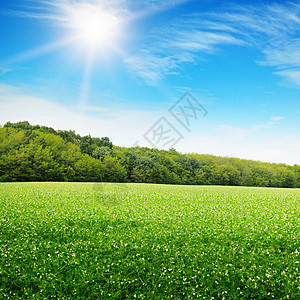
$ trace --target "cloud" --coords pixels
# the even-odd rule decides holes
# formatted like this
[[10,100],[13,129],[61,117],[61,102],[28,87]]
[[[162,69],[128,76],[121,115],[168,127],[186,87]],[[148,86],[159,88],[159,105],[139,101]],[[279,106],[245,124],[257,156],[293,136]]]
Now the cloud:
[[0,76],[8,73],[12,71],[12,69],[8,68],[1,68],[0,66]]
[[[5,65],[33,58],[37,56],[42,55],[79,40],[86,33],[82,29],[82,20],[91,15],[101,18],[108,17],[113,18],[118,25],[115,29],[116,36],[123,35],[124,27],[129,23],[137,20],[177,6],[190,1],[191,0],[149,0],[145,1],[129,0],[52,0],[54,1],[43,0],[39,1],[33,0],[28,1],[34,3],[26,9],[13,11],[15,15],[28,18],[33,18],[49,22],[53,25],[61,27],[70,30],[71,37],[25,52],[10,58],[4,62]],[[154,84],[168,74],[171,74],[173,69],[177,69],[184,62],[193,60],[188,58],[189,54],[180,53],[176,55],[166,57],[156,53],[151,53],[146,50],[142,50],[134,56],[125,58],[125,62],[129,70],[134,72],[139,76],[145,79],[147,83]],[[114,47],[120,52],[125,55],[118,47]],[[112,33],[109,38],[112,39]]]
[[62,0],[55,0],[51,1],[45,0],[36,1],[34,0],[30,1],[28,2],[33,2],[33,5],[27,5],[23,10],[19,9],[12,11],[9,13],[23,17],[54,21],[57,22],[57,21],[68,24],[69,18],[75,10],[78,11],[78,9],[88,9],[92,8],[97,9],[102,8],[108,10],[112,10],[121,12],[127,11],[125,8],[127,4],[127,1],[121,0]]
[[272,122],[268,122],[268,123],[256,125],[250,128],[245,129],[230,125],[226,124],[221,125],[220,124],[219,129],[231,135],[234,134],[234,135],[243,136],[243,137],[250,134],[255,133],[261,129],[270,128],[273,124]]
[[193,61],[192,56],[188,55],[183,55],[163,56],[159,54],[152,53],[147,50],[142,50],[134,56],[125,59],[125,62],[129,71],[133,72],[143,79],[150,85],[154,85],[156,84],[167,75],[176,73],[178,69],[183,62],[189,62]]
[[244,138],[249,135],[255,133],[264,129],[267,129],[272,127],[276,124],[275,123],[285,118],[278,116],[273,116],[268,122],[261,124],[253,125],[252,127],[248,128],[242,128],[234,126],[227,124],[223,124],[218,126],[218,129],[228,134],[229,135],[235,135]]
[[288,68],[298,66],[300,67],[300,39],[293,39],[283,45],[277,45],[277,48],[275,45],[271,48],[266,49],[262,52],[265,56],[265,60],[263,62],[264,64],[278,67],[279,68]]
[[216,50],[215,47],[216,45],[225,44],[242,44],[242,42],[229,34],[208,32],[198,30],[190,31],[185,30],[177,32],[172,41],[166,41],[165,47],[178,49],[191,52],[213,52]]
[[80,107],[69,107],[59,103],[53,102],[41,97],[33,96],[26,89],[22,89],[12,86],[0,84],[0,124],[4,124],[8,121],[15,122],[27,120],[32,124],[37,124],[49,126],[59,129],[67,130],[71,129],[83,135],[90,134],[94,136],[109,136],[116,144],[121,145],[130,146],[146,132],[151,125],[155,123],[156,119],[160,116],[161,112],[150,112],[139,110],[127,110],[88,106]]
[[[139,46],[137,50],[123,59],[128,70],[145,80],[147,84],[154,85],[170,74],[179,73],[186,64],[197,64],[203,61],[205,54],[216,54],[225,45],[235,45],[254,48],[261,53],[262,58],[256,63],[274,68],[274,74],[286,79],[300,87],[299,75],[300,65],[300,41],[298,34],[300,27],[300,5],[296,2],[285,2],[268,4],[262,3],[255,5],[250,4],[242,6],[233,5],[227,8],[217,8],[214,12],[196,13],[182,16],[177,19],[172,18],[163,28],[160,23],[148,36],[151,41]],[[159,12],[164,11],[185,3],[190,0],[149,0],[145,1],[127,0],[58,0],[51,1],[46,0],[42,1],[33,1],[34,5],[27,10],[15,12],[22,16],[49,21],[53,24],[71,28],[78,13],[85,10],[92,11],[103,10],[117,17],[123,25]],[[38,49],[35,51],[51,51],[53,46],[47,46],[46,49]],[[20,58],[35,55],[36,53],[26,53]]]
[[[163,112],[151,112],[139,110],[114,110],[104,107],[84,106],[86,107],[71,107],[36,96],[32,96],[28,90],[19,88],[12,86],[0,84],[0,123],[2,125],[8,121],[15,122],[27,120],[32,124],[37,124],[50,126],[56,129],[68,130],[71,129],[83,135],[89,134],[100,137],[107,136],[117,145],[130,147],[139,139],[139,146],[151,146],[142,137],[145,132],[156,122]],[[300,164],[299,158],[300,146],[300,135],[289,136],[289,135],[266,138],[261,138],[258,134],[248,135],[251,133],[257,133],[261,130],[271,128],[274,124],[283,118],[279,116],[273,116],[270,121],[259,125],[255,125],[248,129],[240,129],[229,125],[222,127],[227,131],[228,135],[220,134],[216,131],[206,131],[206,135],[200,133],[196,135],[186,135],[183,141],[175,145],[177,150],[184,152],[195,152],[273,162],[280,162],[292,164],[296,163]],[[91,110],[93,114],[88,114]]]
[[55,23],[59,22],[68,26],[70,25],[70,17],[73,18],[74,12],[77,13],[83,10],[91,10],[96,11],[100,9],[112,13],[118,17],[130,21],[145,17],[174,7],[190,1],[192,0],[149,0],[145,1],[133,0],[52,0],[54,1],[42,0],[38,1],[34,0],[27,0],[32,3],[33,1],[34,5],[27,5],[27,9],[21,10],[16,10],[10,13],[23,17],[32,18],[51,21]]
[[295,83],[300,86],[298,69],[300,68],[300,40],[297,35],[300,29],[300,5],[292,2],[288,2],[284,4],[277,4],[275,3],[267,5],[251,6],[239,7],[230,12],[222,14],[214,14],[214,18],[219,18],[220,21],[215,20],[216,23],[223,22],[230,28],[229,32],[234,31],[236,36],[245,41],[245,44],[259,50],[264,57],[257,63],[266,66],[270,66],[275,68],[274,74],[281,76]]
[[[235,6],[215,12],[203,13],[195,13],[170,22],[167,26],[154,32],[150,51],[139,50],[125,61],[129,69],[149,83],[148,73],[157,80],[162,79],[169,74],[170,69],[180,72],[180,68],[187,63],[195,64],[201,62],[204,54],[215,54],[225,45],[235,45],[254,48],[262,54],[262,58],[257,64],[274,67],[274,73],[291,81],[300,86],[299,76],[300,64],[300,40],[297,33],[300,29],[300,4],[288,2],[284,4],[269,4]],[[156,61],[150,59],[157,56],[163,62],[162,67],[155,67]],[[187,56],[187,60],[175,58]],[[149,49],[149,45],[145,45],[145,49]],[[138,59],[139,63],[135,64]]]
[[285,119],[284,117],[278,116],[272,116],[271,119],[271,121],[277,121]]
[[208,135],[202,134],[196,135],[192,135],[185,137],[184,142],[177,144],[176,149],[182,152],[190,153],[192,148],[194,153],[199,153],[208,154],[247,159],[276,163],[286,163],[291,165],[300,164],[300,159],[299,155],[300,149],[300,135],[277,135],[267,139],[254,135],[250,138],[246,140],[236,135],[218,135],[217,133]]
[[[227,44],[241,45],[243,42],[235,38],[229,34],[215,33],[208,32],[197,30],[175,30],[174,28],[171,41],[168,37],[162,37],[157,48],[151,50],[141,49],[133,55],[125,59],[128,70],[135,73],[140,77],[144,79],[146,83],[153,85],[157,84],[161,79],[170,74],[175,74],[179,72],[184,63],[196,63],[198,53],[213,53],[217,51],[217,46]],[[166,36],[170,36],[170,32],[166,32]]]
[[275,44],[270,46],[266,49],[262,51],[264,55],[264,59],[259,63],[266,66],[270,66],[275,68],[274,74],[278,75],[288,80],[293,83],[300,88],[300,39],[296,38],[290,38],[290,40],[281,42],[280,41]]
[[297,85],[296,86],[300,87],[300,69],[298,70],[287,70],[274,72],[274,73],[283,77],[287,79],[293,83]]

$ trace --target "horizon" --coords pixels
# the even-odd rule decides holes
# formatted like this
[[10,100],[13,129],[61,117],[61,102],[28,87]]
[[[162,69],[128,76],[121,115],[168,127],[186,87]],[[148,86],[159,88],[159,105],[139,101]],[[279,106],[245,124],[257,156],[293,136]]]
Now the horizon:
[[[115,144],[109,139],[112,142],[113,146],[130,149],[131,148],[137,148],[135,147],[150,149],[150,150],[155,149],[159,151],[171,151],[173,150],[180,154],[185,155],[199,155],[217,157],[223,158],[236,159],[250,161],[261,163],[274,164],[280,165],[283,164],[290,166],[298,166],[298,164],[290,164],[280,163],[268,162],[256,160],[246,159],[238,157],[230,156],[226,156],[216,155],[209,153],[205,153],[189,152],[183,153],[176,149],[176,146],[175,148],[163,149],[159,149],[155,147],[142,146],[138,145],[133,145],[128,147]],[[84,137],[77,132],[74,130],[70,129],[66,131],[73,131],[76,135],[80,135],[80,137]],[[106,138],[103,136],[95,136],[88,134],[89,135],[93,138]],[[32,124],[28,123],[32,126],[38,126],[42,127],[45,125],[39,124]],[[61,129],[57,128],[49,127],[57,131],[61,131],[59,130]],[[0,128],[5,126],[4,125],[6,124],[0,124]],[[28,121],[24,120],[20,122],[26,122]],[[45,126],[48,127],[50,126]]]
[[[204,154],[274,163],[300,164],[299,103],[300,73],[300,4],[296,1],[289,2],[283,1],[254,1],[250,6],[247,1],[227,1],[220,4],[215,0],[195,1],[182,0],[146,1],[123,0],[55,1],[51,4],[46,1],[14,0],[7,3],[1,3],[0,92],[0,124],[26,120],[30,123],[62,130],[74,130],[77,134],[99,137],[107,136],[115,145],[126,147],[138,146],[168,150],[173,145],[178,152]],[[168,143],[163,143],[161,138],[153,141],[157,134],[153,129],[160,121],[173,135]],[[177,111],[181,108],[189,109],[189,114],[183,115]],[[163,130],[162,124],[155,130]]]

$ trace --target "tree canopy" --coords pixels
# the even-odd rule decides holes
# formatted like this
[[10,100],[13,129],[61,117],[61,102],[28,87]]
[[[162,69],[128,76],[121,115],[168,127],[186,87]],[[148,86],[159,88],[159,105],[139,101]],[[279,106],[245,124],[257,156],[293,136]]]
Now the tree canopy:
[[182,154],[173,149],[168,151],[139,147],[126,148],[113,145],[108,137],[102,137],[80,136],[73,131],[57,130],[47,126],[31,125],[26,121],[15,123],[7,122],[0,130],[0,181],[4,182],[19,181],[81,181],[134,182],[206,185],[230,185],[276,187],[300,187],[300,165],[291,166],[284,164],[267,163],[242,159],[199,154]]

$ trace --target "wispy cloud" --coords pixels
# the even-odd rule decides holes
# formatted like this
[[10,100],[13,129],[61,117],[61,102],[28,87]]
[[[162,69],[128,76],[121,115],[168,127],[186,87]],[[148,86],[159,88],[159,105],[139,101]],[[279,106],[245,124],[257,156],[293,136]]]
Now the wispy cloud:
[[[251,47],[262,53],[262,58],[257,64],[274,67],[274,73],[290,80],[300,86],[299,72],[300,68],[300,39],[296,37],[300,29],[300,4],[288,2],[284,4],[262,4],[255,6],[251,5],[240,7],[233,6],[226,10],[215,12],[189,15],[177,20],[171,20],[167,28],[160,28],[154,37],[151,46],[152,51],[139,50],[125,61],[130,71],[134,71],[149,83],[149,76],[160,79],[169,74],[169,70],[179,70],[183,63],[199,63],[202,59],[203,54],[214,54],[225,45],[235,45]],[[156,67],[156,61],[148,57],[160,57],[159,61],[163,61],[163,67]],[[175,58],[184,55],[188,56],[187,60]],[[140,63],[136,64],[137,59]]]
[[271,121],[279,121],[285,119],[284,117],[278,116],[272,116],[271,119]]
[[297,70],[288,70],[273,72],[276,74],[285,78],[286,78],[295,84],[299,87],[300,87],[300,68]]
[[242,41],[234,37],[230,34],[226,33],[221,33],[207,32],[199,30],[191,30],[193,31],[186,30],[178,31],[172,41],[167,41],[165,44],[166,47],[178,49],[193,52],[215,52],[215,45],[226,44],[242,44]]
[[[180,71],[187,63],[196,64],[204,60],[204,54],[215,54],[225,45],[234,45],[252,47],[261,54],[261,59],[257,63],[261,65],[273,67],[275,74],[292,82],[300,87],[300,41],[299,37],[300,23],[300,4],[295,2],[276,3],[238,6],[234,5],[228,8],[217,8],[215,12],[197,13],[182,16],[176,19],[172,19],[162,27],[159,23],[149,35],[148,41],[143,45],[139,44],[136,51],[124,58],[125,63],[129,71],[135,73],[149,84],[155,84],[166,76]],[[27,17],[43,19],[70,28],[78,12],[86,10],[94,11],[103,9],[117,17],[120,22],[124,24],[174,7],[190,0],[149,0],[145,1],[131,0],[44,0],[38,1],[32,0],[33,5],[29,9],[19,10],[18,14]],[[29,56],[36,55],[30,52]],[[43,52],[45,49],[37,49]]]
[[171,56],[164,56],[159,53],[153,53],[148,50],[142,50],[134,56],[125,59],[125,63],[127,64],[128,70],[133,72],[145,80],[148,84],[153,85],[157,84],[164,77],[169,74],[173,74],[177,72],[183,62],[193,62],[193,57],[189,53],[178,55],[175,54]]
[[83,10],[92,10],[96,11],[100,9],[112,13],[121,19],[125,19],[129,21],[145,17],[174,7],[190,1],[192,0],[149,0],[145,1],[133,0],[55,0],[51,1],[47,0],[26,0],[33,5],[28,4],[22,9],[9,12],[15,15],[32,18],[48,20],[62,23],[67,26],[70,25],[70,17],[74,18],[73,13]]
[[273,46],[262,51],[265,56],[264,64],[275,66],[279,68],[288,68],[298,66],[300,66],[300,39],[295,38],[288,41],[281,45],[278,41],[277,45],[273,45]]
[[12,69],[8,68],[1,68],[0,66],[0,76],[8,73],[12,71]]
[[216,53],[218,45],[231,44],[239,45],[244,43],[240,40],[227,33],[219,33],[207,32],[199,30],[183,30],[174,29],[171,40],[167,37],[171,34],[165,30],[165,36],[161,38],[157,46],[152,49],[153,50],[142,49],[133,55],[125,59],[125,62],[129,71],[134,72],[149,84],[155,84],[167,75],[177,73],[184,64],[189,63],[195,63],[200,59],[196,56],[200,53]]
[[250,134],[256,133],[259,131],[273,127],[276,123],[284,118],[280,116],[272,116],[268,122],[261,124],[256,124],[249,128],[242,128],[227,124],[223,124],[218,126],[218,129],[230,135],[235,135],[241,137],[245,137],[249,135]]
[[[4,63],[9,64],[41,55],[54,50],[79,38],[76,34],[81,31],[83,23],[80,21],[90,15],[98,18],[102,18],[108,15],[118,24],[118,30],[125,27],[129,23],[172,8],[192,0],[149,0],[145,1],[131,0],[55,0],[51,1],[47,0],[28,0],[28,5],[10,12],[18,16],[29,18],[33,18],[49,22],[54,25],[70,30],[71,38],[31,50],[6,60]],[[143,50],[134,56],[125,58],[129,70],[133,71],[146,80],[149,84],[153,84],[161,79],[164,75],[172,73],[172,69],[177,69],[184,62],[193,60],[188,58],[189,54],[179,53],[175,55],[166,57],[159,53],[155,53],[145,50]],[[201,44],[199,40],[198,46]]]
[[291,81],[300,87],[300,79],[299,75],[300,63],[300,40],[297,35],[300,29],[300,5],[294,2],[287,2],[283,4],[276,4],[264,5],[256,7],[252,6],[239,8],[234,12],[227,13],[223,15],[216,15],[226,22],[229,26],[239,30],[239,35],[253,47],[262,53],[262,59],[257,63],[262,65],[269,66],[274,68],[274,74],[278,75]]

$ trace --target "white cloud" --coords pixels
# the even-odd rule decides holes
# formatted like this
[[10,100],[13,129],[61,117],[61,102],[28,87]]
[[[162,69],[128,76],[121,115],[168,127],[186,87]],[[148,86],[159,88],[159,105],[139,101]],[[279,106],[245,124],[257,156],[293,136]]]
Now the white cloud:
[[6,68],[0,68],[0,75],[3,75],[12,71],[12,69]]
[[287,70],[274,72],[274,73],[283,77],[287,79],[298,86],[299,88],[300,86],[300,69],[298,70]]
[[271,121],[277,121],[285,119],[284,117],[278,116],[272,116],[271,119]]
[[263,63],[267,65],[275,66],[279,68],[286,68],[298,66],[300,67],[300,39],[294,39],[286,43],[283,44],[285,45],[277,45],[277,47],[274,46],[263,51],[264,55],[265,55],[265,59]]
[[[37,124],[50,126],[56,129],[68,130],[70,129],[74,130],[82,135],[90,134],[97,137],[107,136],[117,145],[131,147],[138,139],[140,146],[150,146],[143,138],[143,134],[162,116],[164,112],[156,112],[156,113],[144,111],[120,110],[116,111],[104,107],[68,107],[62,104],[56,103],[36,96],[32,96],[27,90],[0,84],[0,123],[2,125],[8,121],[15,122],[27,120],[32,124]],[[271,127],[283,118],[279,116],[273,116],[270,121],[259,125],[255,125],[248,129],[241,129],[228,125],[224,127],[228,134],[226,135],[213,131],[209,134],[188,135],[174,147],[180,151],[185,152],[194,152],[266,161],[275,162],[280,162],[292,164],[299,163],[300,141],[300,136],[279,136],[276,138],[271,137],[267,139],[259,137],[257,134],[249,135]],[[88,114],[87,111],[94,111],[93,115]]]
[[[139,46],[138,50],[128,56],[124,60],[129,71],[135,73],[149,84],[155,84],[166,76],[181,71],[182,66],[188,63],[197,63],[202,60],[202,55],[206,53],[213,54],[224,45],[238,45],[253,47],[261,53],[263,57],[258,64],[274,67],[274,73],[300,86],[299,76],[300,62],[300,41],[298,34],[300,27],[300,5],[296,2],[279,3],[234,6],[215,12],[193,14],[174,19],[162,28],[158,25],[155,32],[150,33],[150,43]],[[47,20],[53,23],[69,27],[74,23],[74,17],[80,11],[86,9],[94,11],[98,9],[107,11],[118,18],[123,25],[184,3],[190,0],[149,0],[145,1],[129,0],[57,0],[51,1],[43,0],[36,4],[27,11],[17,12],[23,16]],[[17,59],[18,60],[42,54],[62,46],[60,41],[57,45],[48,45],[20,55]],[[67,43],[72,41],[63,41]]]
[[256,133],[261,130],[273,127],[276,123],[285,118],[278,116],[273,116],[268,122],[261,124],[253,125],[252,127],[248,128],[242,128],[234,126],[227,124],[223,124],[218,126],[218,129],[228,134],[229,135],[235,135],[241,137],[245,137],[249,135],[250,134]]
[[[0,123],[2,125],[8,121],[15,122],[27,120],[32,124],[37,124],[50,126],[56,129],[68,130],[70,129],[74,130],[82,135],[90,134],[93,136],[109,136],[113,142],[119,145],[131,146],[135,141],[141,137],[156,120],[160,116],[160,112],[154,112],[127,110],[113,110],[108,108],[94,107],[69,107],[59,103],[52,102],[46,99],[30,95],[27,91],[15,87],[0,84]],[[99,116],[94,113],[93,115],[88,114],[87,111],[99,112]]]
[[69,18],[72,14],[74,10],[81,9],[92,8],[97,9],[102,8],[106,10],[112,10],[122,12],[127,12],[126,7],[128,5],[128,1],[122,0],[59,0],[55,0],[51,1],[45,0],[35,1],[35,4],[31,6],[27,5],[28,9],[24,8],[23,10],[18,9],[13,12],[15,14],[23,17],[41,19],[48,20],[56,22],[58,21],[64,24],[69,25]]
[[189,53],[185,53],[175,54],[171,56],[164,56],[158,53],[154,53],[148,50],[140,50],[137,54],[126,59],[125,60],[128,70],[136,74],[140,77],[144,79],[147,84],[151,85],[155,85],[162,79],[167,75],[172,74],[177,74],[180,67],[182,63],[189,62],[193,62],[193,57]]
[[[299,76],[300,62],[300,40],[297,33],[300,29],[300,5],[292,2],[282,4],[262,4],[254,6],[234,7],[215,13],[194,14],[178,19],[175,26],[173,21],[164,28],[160,28],[153,35],[154,41],[151,45],[151,50],[146,53],[141,50],[131,56],[126,62],[130,71],[134,71],[149,83],[148,74],[158,80],[169,74],[169,69],[180,71],[180,67],[185,63],[198,63],[204,53],[213,54],[224,45],[235,45],[252,47],[261,52],[263,58],[258,64],[275,67],[274,73],[291,81],[300,86]],[[157,65],[162,61],[162,67],[156,66],[156,62],[150,59],[158,56]],[[181,55],[189,58],[178,60],[173,58]],[[150,49],[147,44],[145,48]],[[135,64],[138,59],[139,63]]]
[[188,63],[195,63],[197,60],[197,53],[211,53],[216,52],[218,45],[229,44],[241,45],[243,42],[235,38],[229,34],[207,32],[198,30],[179,30],[175,28],[170,35],[170,31],[165,34],[169,37],[164,37],[159,43],[155,50],[142,49],[126,59],[125,60],[128,70],[135,73],[149,84],[155,84],[169,74],[173,74],[179,72],[183,64]]
[[188,30],[182,31],[177,32],[170,42],[170,40],[165,43],[165,46],[171,48],[175,48],[191,52],[213,52],[216,50],[215,47],[216,45],[225,44],[242,44],[242,42],[229,34],[208,32],[197,30]]
[[[246,6],[242,8],[237,8],[235,11],[222,14],[215,14],[215,22],[218,23],[223,21],[231,28],[234,28],[237,36],[262,53],[263,59],[258,63],[262,65],[274,67],[276,71],[273,73],[293,82],[300,87],[299,72],[296,70],[300,68],[300,40],[297,35],[300,29],[300,4],[289,2],[283,4],[277,4],[275,3],[267,5],[251,6]],[[217,18],[221,19],[218,22]],[[232,32],[232,30],[227,32]]]
[[90,9],[94,10],[101,9],[114,14],[120,18],[125,19],[128,21],[140,18],[166,10],[178,5],[191,1],[192,0],[148,0],[144,1],[134,0],[52,0],[54,1],[42,0],[38,1],[30,0],[35,2],[33,6],[28,5],[28,9],[14,11],[14,14],[22,17],[33,18],[52,21],[54,23],[60,22],[61,23],[68,26],[70,25],[70,18],[75,11],[77,12],[81,10]]
[[240,158],[277,163],[286,163],[291,165],[300,164],[300,159],[299,155],[300,151],[300,135],[290,135],[271,137],[268,139],[258,137],[254,134],[253,137],[246,140],[236,135],[218,135],[214,134],[212,135],[192,135],[188,136],[180,143],[176,145],[176,149],[183,152],[190,153],[192,148],[192,152],[198,153]]

